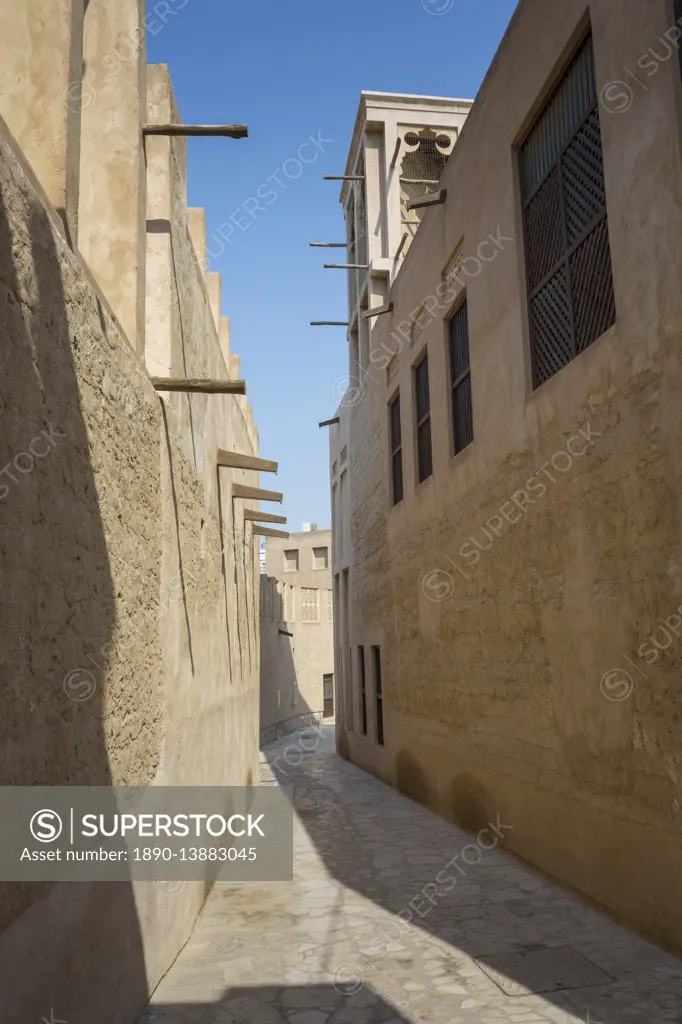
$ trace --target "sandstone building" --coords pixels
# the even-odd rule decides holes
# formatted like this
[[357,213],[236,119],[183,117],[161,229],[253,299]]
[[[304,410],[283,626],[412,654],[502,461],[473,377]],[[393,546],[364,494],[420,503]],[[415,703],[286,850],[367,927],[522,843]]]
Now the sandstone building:
[[318,530],[314,524],[305,524],[308,528],[284,538],[266,537],[266,575],[261,575],[260,672],[260,735],[262,744],[284,734],[331,717],[334,712],[333,688],[334,684],[333,609],[331,562],[332,537],[330,530]]
[[[521,857],[671,946],[682,948],[682,890],[677,869],[682,853],[680,668],[682,652],[679,508],[682,501],[675,395],[681,385],[682,89],[679,55],[682,10],[664,0],[637,3],[522,0],[473,105],[458,101],[362,96],[346,170],[365,177],[359,188],[346,182],[341,194],[354,270],[349,277],[349,390],[330,429],[338,750],[411,796],[474,832],[498,815],[513,827],[507,845]],[[395,199],[406,142],[418,143],[446,157],[424,207],[406,193]],[[421,218],[407,249],[403,222],[416,213]],[[412,132],[398,146],[394,118]],[[451,149],[438,140],[461,127]],[[359,226],[356,196],[366,196]]]
[[[219,466],[217,452],[258,455],[258,435],[248,401],[239,395],[172,393],[154,387],[150,377],[238,379],[240,358],[231,352],[228,320],[220,315],[220,276],[206,271],[206,216],[186,205],[186,138],[149,132],[150,126],[180,122],[167,67],[146,67],[144,5],[137,0],[53,0],[31,3],[21,0],[4,10],[0,80],[0,272],[2,471],[0,494],[0,563],[2,567],[0,785],[250,785],[258,771],[259,600],[258,546],[243,510],[258,503],[236,495],[235,486],[258,485],[258,472]],[[53,1006],[64,1020],[134,1021],[190,933],[210,884],[190,883],[171,895],[156,884],[0,885],[0,1020],[9,1022],[42,1020]]]

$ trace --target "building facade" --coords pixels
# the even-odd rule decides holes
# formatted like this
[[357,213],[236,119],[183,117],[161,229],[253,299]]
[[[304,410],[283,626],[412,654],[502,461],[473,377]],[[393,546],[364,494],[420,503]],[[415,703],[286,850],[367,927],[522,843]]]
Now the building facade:
[[332,716],[334,712],[333,687],[334,660],[333,645],[333,604],[331,574],[332,535],[330,530],[319,530],[311,522],[301,533],[290,533],[286,539],[266,537],[266,575],[261,577],[260,743],[266,743],[279,736]]
[[390,286],[407,254],[423,213],[422,209],[408,210],[408,201],[422,196],[435,187],[454,148],[472,101],[382,93],[362,92],[345,172],[350,179],[343,184],[340,200],[344,209],[347,263],[361,268],[348,272],[349,340],[349,376],[355,387],[362,383],[362,367],[367,368],[371,322],[361,314],[386,302]]
[[[7,9],[0,64],[0,404],[3,481],[0,487],[0,562],[2,566],[0,784],[7,786],[249,786],[258,778],[258,545],[244,516],[245,500],[234,493],[235,484],[257,486],[260,476],[253,470],[218,468],[218,450],[258,456],[258,435],[245,397],[159,392],[149,377],[238,378],[239,358],[230,352],[229,321],[220,315],[220,278],[206,268],[206,224],[203,210],[186,207],[186,138],[143,135],[143,126],[180,122],[167,67],[146,65],[144,5],[137,0],[80,4],[66,0],[30,3],[21,0]],[[0,884],[0,1021],[55,1019],[133,1021],[188,939],[211,883],[207,878],[172,889],[150,882],[107,884]]]
[[[508,847],[529,862],[671,946],[682,948],[682,888],[676,867],[682,854],[680,642],[682,594],[679,512],[682,496],[675,394],[681,383],[682,89],[679,55],[682,10],[667,0],[638,3],[521,1],[436,187],[440,200],[425,211],[408,251],[374,302],[392,307],[373,321],[367,345],[358,347],[359,367],[329,434],[333,512],[338,750],[345,756],[472,832],[499,816],[511,826]],[[370,129],[377,165],[390,168],[393,140]]]

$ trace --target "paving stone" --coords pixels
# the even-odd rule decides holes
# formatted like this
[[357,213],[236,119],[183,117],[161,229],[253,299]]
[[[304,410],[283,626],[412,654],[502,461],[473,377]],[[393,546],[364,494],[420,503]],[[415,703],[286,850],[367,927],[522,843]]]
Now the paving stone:
[[329,1015],[318,1010],[310,1010],[305,1012],[296,1013],[288,1016],[288,1021],[292,1024],[324,1024],[329,1019]]
[[[473,839],[336,755],[333,749],[333,728],[323,727],[319,749],[286,770],[302,814],[295,822],[295,879],[288,883],[217,884],[211,892],[189,942],[159,986],[147,1011],[155,1024],[530,1024],[682,1024],[682,963],[614,923],[508,857],[501,848],[485,852],[479,864],[467,864],[448,892],[430,890],[434,905],[427,903],[420,890],[460,851]],[[261,759],[261,783],[275,784],[270,765],[295,738],[268,746]]]

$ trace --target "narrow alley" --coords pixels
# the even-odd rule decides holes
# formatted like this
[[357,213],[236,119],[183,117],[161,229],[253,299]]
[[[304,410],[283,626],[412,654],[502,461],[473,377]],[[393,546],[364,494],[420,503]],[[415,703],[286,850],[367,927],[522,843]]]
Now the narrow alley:
[[682,1024],[682,460],[682,0],[364,0],[240,3],[212,0],[0,0],[0,674],[0,1024]]
[[514,823],[492,822],[485,836],[472,837],[341,758],[334,750],[333,726],[321,726],[268,745],[261,756],[261,785],[293,786],[295,805],[295,877],[293,883],[218,884],[211,893],[186,946],[159,986],[139,1024],[389,1024],[424,1021],[485,1024],[573,1024],[659,1024],[682,1021],[682,964],[504,853],[504,834]]

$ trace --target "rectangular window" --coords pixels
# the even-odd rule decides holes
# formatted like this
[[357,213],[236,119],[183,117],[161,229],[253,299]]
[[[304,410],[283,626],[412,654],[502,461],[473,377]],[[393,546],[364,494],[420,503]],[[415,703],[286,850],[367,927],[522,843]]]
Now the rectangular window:
[[366,683],[365,654],[364,647],[360,646],[358,649],[358,654],[360,678],[361,714],[361,720],[362,734],[367,736],[367,714]]
[[334,712],[333,674],[325,674],[323,677],[323,717],[326,718],[332,717]]
[[[343,616],[342,610],[337,616],[333,626],[334,658],[334,667],[336,675],[336,693],[338,700],[336,710],[336,715],[340,725],[344,725],[343,708],[343,691],[344,681],[342,651],[341,627]],[[333,580],[334,596],[334,601],[337,609],[342,609],[343,593],[340,574],[336,574]]]
[[338,529],[336,537],[337,549],[338,557],[340,561],[345,560],[345,532],[346,510],[347,478],[347,472],[345,469],[341,474],[340,478],[339,495],[338,522]]
[[298,549],[293,549],[289,550],[284,550],[284,567],[285,571],[298,571],[299,567],[299,554]]
[[343,663],[342,699],[344,724],[351,730],[353,723],[352,688],[352,658],[350,654],[350,586],[349,569],[344,569],[341,578],[342,595],[341,606],[341,656]]
[[534,387],[539,387],[602,335],[617,320],[609,240],[598,96],[591,34],[578,52],[539,115],[521,149],[521,176],[533,376]]
[[313,568],[316,570],[328,568],[328,547],[313,547]]
[[417,448],[417,459],[418,483],[422,482],[432,475],[432,459],[431,436],[429,380],[428,373],[428,356],[424,355],[414,371],[415,405]]
[[400,410],[400,396],[398,393],[389,405],[390,446],[391,452],[391,474],[392,504],[396,505],[403,500],[402,442]]
[[451,389],[451,406],[454,454],[457,454],[473,442],[473,421],[468,328],[468,308],[466,298],[455,312],[449,323],[449,346]]
[[305,588],[301,588],[301,616],[303,622],[313,622],[319,620],[319,592],[317,589]]
[[376,720],[376,736],[377,744],[383,746],[384,742],[383,705],[380,647],[373,647],[375,694]]

